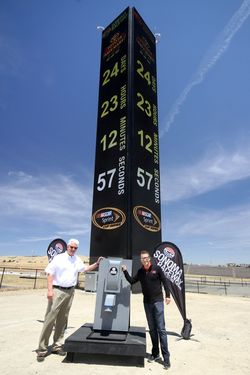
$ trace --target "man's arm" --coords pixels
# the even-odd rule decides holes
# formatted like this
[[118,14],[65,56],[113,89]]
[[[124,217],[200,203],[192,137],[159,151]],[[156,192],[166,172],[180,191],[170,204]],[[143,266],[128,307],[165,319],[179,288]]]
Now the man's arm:
[[165,300],[166,304],[169,304],[171,302],[170,293],[168,285],[168,281],[163,272],[160,266],[158,266],[160,278],[164,288],[165,294]]
[[90,265],[86,266],[86,269],[85,267],[84,272],[92,271],[93,270],[97,268],[101,260],[105,258],[102,257],[99,257],[97,261],[97,262],[94,263]]
[[53,298],[53,276],[52,274],[48,274],[47,279],[47,298],[52,300]]
[[122,270],[126,279],[131,285],[139,281],[138,277],[138,273],[133,277],[130,276],[127,270],[127,267],[124,265],[122,265]]

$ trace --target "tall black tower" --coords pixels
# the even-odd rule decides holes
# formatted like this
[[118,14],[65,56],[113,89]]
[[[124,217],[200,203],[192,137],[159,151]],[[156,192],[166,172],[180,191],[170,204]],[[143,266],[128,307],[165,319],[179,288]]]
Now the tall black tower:
[[155,245],[161,241],[160,182],[158,127],[156,61],[156,43],[155,38],[135,8],[128,7],[107,27],[102,31],[102,41],[96,147],[92,218],[90,257],[92,263],[98,256],[132,258],[137,264],[140,251],[144,249],[151,251]]

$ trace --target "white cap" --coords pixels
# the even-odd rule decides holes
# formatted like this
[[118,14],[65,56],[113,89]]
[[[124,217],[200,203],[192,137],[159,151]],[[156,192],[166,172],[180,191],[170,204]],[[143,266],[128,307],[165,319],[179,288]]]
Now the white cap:
[[67,245],[69,245],[76,244],[79,248],[79,241],[76,239],[70,239],[67,243]]

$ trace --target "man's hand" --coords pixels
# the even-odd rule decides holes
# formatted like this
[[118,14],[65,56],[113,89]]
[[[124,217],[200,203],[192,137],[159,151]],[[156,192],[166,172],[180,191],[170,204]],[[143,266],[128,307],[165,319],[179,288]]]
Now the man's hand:
[[101,261],[102,260],[105,258],[101,256],[102,257],[99,257],[96,263],[98,266]]
[[126,265],[122,265],[122,267],[121,265],[122,271],[127,271],[127,269]]
[[53,298],[53,289],[49,290],[48,289],[47,296],[48,300],[52,300]]
[[166,297],[165,299],[165,303],[168,305],[171,301],[171,298],[170,297]]

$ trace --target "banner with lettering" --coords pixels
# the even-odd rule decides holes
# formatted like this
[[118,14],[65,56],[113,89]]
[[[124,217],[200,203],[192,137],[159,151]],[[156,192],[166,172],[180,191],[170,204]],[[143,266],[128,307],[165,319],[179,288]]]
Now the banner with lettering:
[[48,244],[47,254],[49,262],[51,262],[54,257],[59,254],[65,252],[67,248],[67,244],[66,243],[63,239],[57,238],[50,242],[49,246]]
[[186,314],[185,289],[184,268],[182,255],[178,247],[174,244],[170,242],[165,241],[157,245],[154,250],[153,258],[157,265],[160,266],[166,278],[167,278],[170,291],[181,314],[184,321],[184,325],[182,329],[181,334],[184,339],[189,339],[192,327],[191,320],[187,319]]

